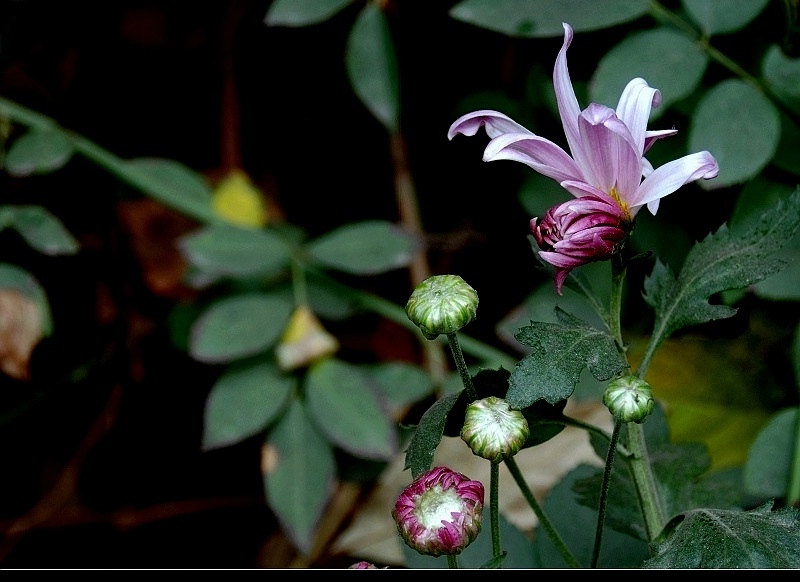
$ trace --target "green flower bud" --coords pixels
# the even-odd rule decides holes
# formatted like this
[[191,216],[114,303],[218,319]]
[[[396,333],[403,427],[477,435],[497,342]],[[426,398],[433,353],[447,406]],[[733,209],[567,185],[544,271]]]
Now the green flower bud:
[[465,420],[461,433],[461,437],[470,447],[474,454],[494,462],[500,462],[504,458],[513,456],[519,451],[526,441],[530,433],[527,421],[521,412],[510,408],[506,401],[497,397],[492,396],[470,403],[466,409]]
[[603,402],[618,421],[625,422],[631,422],[642,423],[653,410],[655,404],[650,386],[644,381],[634,376],[625,376],[611,381],[603,395]]
[[475,319],[478,302],[477,292],[458,275],[438,275],[430,277],[419,284],[412,293],[406,305],[406,313],[409,319],[419,327],[426,339],[432,340],[441,334],[449,334],[457,331]]

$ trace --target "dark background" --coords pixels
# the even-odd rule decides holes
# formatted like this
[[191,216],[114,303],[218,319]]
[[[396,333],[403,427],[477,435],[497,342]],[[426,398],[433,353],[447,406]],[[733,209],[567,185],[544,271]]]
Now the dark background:
[[[288,566],[295,555],[264,504],[257,439],[214,452],[200,453],[203,403],[219,370],[193,361],[171,341],[168,320],[175,303],[193,296],[181,283],[173,242],[196,224],[141,197],[78,155],[55,174],[16,179],[1,175],[2,203],[41,204],[60,217],[83,246],[78,256],[40,257],[9,231],[0,232],[0,259],[31,270],[49,293],[56,330],[35,349],[29,383],[0,378],[0,568],[247,568]],[[123,158],[154,156],[174,159],[215,179],[232,166],[241,166],[270,197],[284,219],[316,236],[347,222],[370,218],[397,220],[387,133],[352,93],[344,67],[345,38],[362,3],[358,1],[325,23],[298,29],[265,27],[263,20],[271,2],[250,0],[194,2],[0,0],[0,95],[45,114]],[[527,237],[529,219],[515,197],[525,168],[480,162],[484,138],[446,140],[448,125],[471,106],[463,99],[484,91],[502,91],[513,103],[524,104],[531,67],[548,77],[562,39],[515,40],[453,20],[446,12],[457,2],[397,2],[387,9],[401,65],[402,122],[425,229],[430,235],[431,271],[460,274],[481,293],[481,309],[471,334],[500,347],[493,325],[546,278],[535,267]],[[599,57],[619,40],[619,30],[584,33],[569,51],[573,79],[588,79]],[[401,272],[362,281],[363,286],[401,304],[408,298],[408,274]],[[383,330],[370,320],[341,331],[345,344],[367,352]],[[516,119],[545,136],[562,136],[559,120],[522,109]],[[689,223],[701,237],[723,221],[714,215]],[[327,555],[311,566],[348,566],[352,557]],[[24,514],[36,525],[22,537],[8,529]],[[222,99],[233,88],[235,100]]]

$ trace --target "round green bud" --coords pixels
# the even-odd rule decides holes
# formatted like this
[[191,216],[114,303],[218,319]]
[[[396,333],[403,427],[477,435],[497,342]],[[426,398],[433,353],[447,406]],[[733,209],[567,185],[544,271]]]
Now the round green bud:
[[603,403],[610,411],[614,418],[622,422],[631,422],[642,423],[653,410],[655,403],[650,386],[643,380],[631,375],[611,380],[603,395]]
[[478,303],[478,296],[476,291],[459,276],[455,275],[439,275],[430,277],[419,284],[412,293],[405,307],[408,318],[420,328],[426,339],[433,340],[439,335],[454,333],[475,319]]
[[461,437],[470,447],[474,454],[494,462],[499,462],[516,454],[522,447],[528,438],[530,433],[528,422],[521,412],[510,408],[506,401],[497,397],[492,396],[472,402],[467,407],[465,415],[465,421],[461,431]]

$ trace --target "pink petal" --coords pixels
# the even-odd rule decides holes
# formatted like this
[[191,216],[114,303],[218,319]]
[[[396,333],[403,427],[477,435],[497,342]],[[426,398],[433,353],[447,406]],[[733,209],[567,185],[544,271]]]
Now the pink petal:
[[515,134],[505,134],[491,140],[485,149],[483,161],[510,160],[521,162],[544,175],[553,178],[560,182],[567,180],[581,180],[583,175],[575,162],[561,147],[546,139],[530,133],[517,133]]
[[581,142],[578,124],[578,118],[581,111],[572,84],[567,64],[566,55],[573,38],[573,30],[568,23],[562,23],[565,32],[564,41],[556,59],[553,75],[554,88],[560,117],[571,154],[580,167],[584,167],[585,156],[581,147]]
[[447,134],[449,141],[459,133],[468,136],[474,136],[483,125],[489,138],[494,138],[506,133],[531,133],[530,131],[507,116],[496,111],[490,110],[479,110],[464,115],[458,118],[450,127]]
[[653,171],[640,185],[632,197],[627,200],[632,216],[642,205],[651,203],[662,198],[675,191],[683,185],[701,179],[709,179],[717,176],[720,169],[716,160],[708,151],[701,151],[666,163]]
[[[624,89],[617,106],[616,113],[629,129],[636,145],[639,157],[644,156],[645,148],[646,129],[652,108],[660,106],[661,98],[660,92],[656,89],[649,87],[645,80],[641,78],[635,78],[628,83]],[[648,145],[652,145],[653,139]]]

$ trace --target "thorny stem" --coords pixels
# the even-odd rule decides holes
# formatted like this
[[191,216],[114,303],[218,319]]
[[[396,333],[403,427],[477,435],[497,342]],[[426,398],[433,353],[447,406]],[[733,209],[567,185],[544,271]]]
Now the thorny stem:
[[534,512],[538,519],[540,524],[547,534],[567,564],[573,568],[581,568],[580,564],[571,553],[535,498],[513,457],[506,457],[504,462],[515,480],[522,494]]

